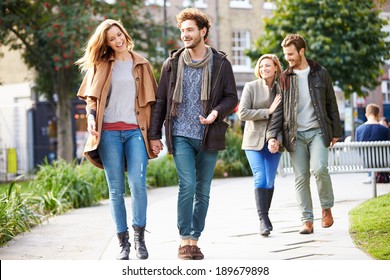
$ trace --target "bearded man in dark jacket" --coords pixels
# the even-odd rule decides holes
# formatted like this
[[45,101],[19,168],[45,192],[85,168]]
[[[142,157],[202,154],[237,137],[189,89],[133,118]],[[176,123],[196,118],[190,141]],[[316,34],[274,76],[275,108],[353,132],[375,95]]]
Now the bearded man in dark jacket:
[[342,128],[334,90],[330,76],[326,69],[317,62],[305,57],[306,43],[303,37],[298,34],[288,34],[282,42],[283,52],[290,66],[281,75],[282,101],[272,116],[267,132],[268,147],[271,152],[278,152],[279,145],[283,145],[290,155],[295,177],[295,184],[297,201],[301,212],[301,220],[303,224],[298,233],[309,234],[314,232],[313,222],[314,218],[312,201],[310,189],[310,183],[311,169],[315,177],[322,211],[322,227],[330,227],[334,222],[331,211],[334,204],[334,198],[332,184],[328,169],[328,148],[336,143],[342,135]]

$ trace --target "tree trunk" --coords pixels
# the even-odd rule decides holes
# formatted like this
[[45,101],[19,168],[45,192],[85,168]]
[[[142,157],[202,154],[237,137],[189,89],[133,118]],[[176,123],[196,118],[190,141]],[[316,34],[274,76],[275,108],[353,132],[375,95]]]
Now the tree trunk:
[[58,138],[57,147],[57,158],[62,159],[68,162],[72,162],[74,158],[74,144],[72,124],[72,111],[71,102],[68,91],[66,85],[59,87],[58,100],[56,108],[57,122],[57,140]]

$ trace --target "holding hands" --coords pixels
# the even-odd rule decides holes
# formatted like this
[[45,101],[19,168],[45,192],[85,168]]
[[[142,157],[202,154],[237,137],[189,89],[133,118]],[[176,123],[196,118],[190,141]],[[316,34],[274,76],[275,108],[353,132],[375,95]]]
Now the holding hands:
[[270,139],[268,142],[268,150],[272,153],[274,153],[278,152],[280,144],[280,142],[278,140],[274,139]]
[[163,150],[163,145],[161,141],[162,140],[149,140],[150,146],[151,147],[154,154],[157,155]]
[[[271,153],[275,153],[279,151],[280,142],[276,139],[270,139],[268,142],[268,149]],[[281,101],[281,94],[277,94],[271,105],[269,109],[269,114],[275,113],[274,112],[280,103]]]

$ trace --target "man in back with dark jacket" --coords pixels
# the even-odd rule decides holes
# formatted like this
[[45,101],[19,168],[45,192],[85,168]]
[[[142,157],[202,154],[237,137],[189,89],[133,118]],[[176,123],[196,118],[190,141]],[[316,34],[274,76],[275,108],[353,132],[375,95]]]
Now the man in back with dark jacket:
[[[334,204],[334,198],[332,184],[328,169],[328,148],[336,143],[342,135],[342,129],[335,94],[330,76],[325,68],[315,61],[305,57],[306,43],[303,37],[298,34],[288,34],[282,42],[283,52],[289,66],[283,73],[281,77],[282,101],[272,116],[267,133],[267,139],[270,152],[278,152],[279,145],[283,145],[290,154],[294,172],[297,202],[301,212],[301,219],[303,224],[298,233],[309,234],[314,232],[313,222],[314,218],[310,186],[311,169],[315,177],[322,210],[322,227],[326,228],[332,226],[333,220],[331,209]],[[282,133],[282,144],[277,140]]]

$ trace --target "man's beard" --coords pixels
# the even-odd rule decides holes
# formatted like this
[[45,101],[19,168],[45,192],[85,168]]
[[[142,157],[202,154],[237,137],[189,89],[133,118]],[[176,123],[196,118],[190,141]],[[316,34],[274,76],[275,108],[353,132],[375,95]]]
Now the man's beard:
[[294,62],[294,64],[289,66],[292,68],[295,68],[299,66],[302,62],[303,58],[302,60],[302,56],[299,55],[299,59],[297,60],[292,61]]
[[200,44],[201,40],[201,39],[199,36],[196,40],[195,38],[194,41],[189,45],[184,48],[188,49],[192,49],[196,47]]

